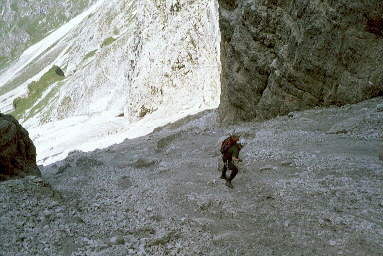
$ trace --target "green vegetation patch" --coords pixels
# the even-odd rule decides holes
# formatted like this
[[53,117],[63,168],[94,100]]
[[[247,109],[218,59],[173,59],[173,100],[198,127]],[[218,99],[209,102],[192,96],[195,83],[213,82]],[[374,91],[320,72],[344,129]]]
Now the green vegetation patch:
[[51,99],[53,99],[57,94],[60,87],[62,86],[63,82],[58,82],[57,86],[56,86],[49,91],[46,96],[35,105],[33,107],[28,114],[28,115],[26,119],[28,119],[32,117],[39,112],[50,103]]
[[108,37],[110,38],[105,39],[101,45],[102,48],[107,46],[113,43],[116,39],[112,37]]
[[44,91],[52,84],[65,78],[64,73],[59,66],[54,66],[38,80],[40,81],[34,81],[28,85],[28,95],[25,97],[20,97],[16,98],[13,102],[14,111],[11,113],[15,118],[20,119],[25,112],[35,104],[37,100],[41,97]]
[[0,56],[0,70],[1,70],[7,65],[9,61],[7,57],[4,56]]
[[119,35],[120,32],[118,28],[115,26],[113,30],[113,34],[115,35]]
[[50,51],[55,45],[56,47],[57,42],[51,46],[37,57],[38,60],[28,64],[25,68],[11,80],[7,82],[1,87],[0,88],[0,95],[2,95],[16,88],[25,82],[32,77],[36,75],[41,71],[41,67],[46,66],[50,58],[54,58],[59,55],[46,55],[48,51]]
[[12,8],[10,9],[14,11],[17,12],[19,8],[18,9],[17,3],[13,2],[12,2],[10,7]]
[[84,61],[94,56],[97,51],[98,50],[94,50],[94,51],[89,52],[84,56],[83,61]]

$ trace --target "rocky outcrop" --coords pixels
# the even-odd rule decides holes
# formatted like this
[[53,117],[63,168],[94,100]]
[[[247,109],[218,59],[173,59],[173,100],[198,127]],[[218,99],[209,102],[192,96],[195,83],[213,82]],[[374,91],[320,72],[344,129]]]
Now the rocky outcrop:
[[338,1],[278,0],[257,0],[253,1],[235,0],[219,0],[220,7],[221,51],[222,72],[221,77],[222,88],[220,108],[220,119],[227,122],[237,120],[266,119],[298,110],[324,105],[340,105],[357,102],[383,94],[383,4],[380,0],[358,1],[342,0]]
[[26,130],[10,115],[5,115],[0,113],[0,149],[1,147],[0,156],[0,181],[17,176],[36,175],[40,175],[40,172],[36,164],[36,149]]

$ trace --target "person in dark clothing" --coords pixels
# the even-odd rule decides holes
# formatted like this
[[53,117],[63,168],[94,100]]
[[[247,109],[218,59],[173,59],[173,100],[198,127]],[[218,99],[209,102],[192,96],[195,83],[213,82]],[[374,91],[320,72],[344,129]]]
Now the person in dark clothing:
[[[239,153],[242,147],[242,146],[239,142],[238,144],[239,138],[238,136],[232,136],[233,142],[234,142],[227,151],[224,152],[222,158],[224,165],[222,171],[221,178],[226,180],[226,185],[231,188],[233,188],[231,181],[234,179],[238,172],[238,168],[234,165],[233,161],[243,161],[239,159]],[[227,169],[231,170],[231,174],[227,179],[226,174]]]

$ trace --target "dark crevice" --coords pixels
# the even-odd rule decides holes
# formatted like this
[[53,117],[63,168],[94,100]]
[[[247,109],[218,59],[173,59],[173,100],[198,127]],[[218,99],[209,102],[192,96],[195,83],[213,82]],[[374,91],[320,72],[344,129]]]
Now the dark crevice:
[[260,97],[259,98],[256,103],[257,105],[261,99],[262,98],[264,93],[268,86],[271,74],[271,72],[269,72],[265,83],[264,84],[264,85],[259,92]]

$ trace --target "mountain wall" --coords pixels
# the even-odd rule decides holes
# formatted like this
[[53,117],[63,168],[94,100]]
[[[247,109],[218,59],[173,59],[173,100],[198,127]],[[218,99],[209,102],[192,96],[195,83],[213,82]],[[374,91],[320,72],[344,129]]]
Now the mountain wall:
[[221,52],[222,71],[221,78],[222,87],[220,108],[220,119],[225,122],[231,122],[237,120],[266,119],[293,111],[325,105],[340,105],[357,102],[383,94],[383,3],[378,0],[359,1],[305,0],[257,0],[253,1],[231,0],[219,0],[220,8]]
[[[217,107],[219,102],[220,84],[218,6],[216,1],[194,2],[186,1],[147,1],[115,0],[113,1],[98,1],[98,8],[88,14],[84,13],[81,21],[63,34],[59,40],[48,42],[51,46],[45,49],[25,66],[13,75],[4,75],[2,89],[3,111],[8,112],[12,106],[20,120],[34,119],[39,124],[55,121],[78,115],[90,115],[109,111],[114,115],[124,115],[129,121],[136,121],[156,111],[171,112],[175,113],[189,108],[202,109]],[[60,67],[66,77],[46,83],[40,79],[47,75],[53,65]],[[18,109],[14,101],[17,97],[27,99],[30,103]],[[32,95],[31,82],[37,82],[41,92],[37,95]],[[24,93],[19,92],[24,88]]]
[[155,128],[204,110],[218,107],[220,91],[220,37],[218,19],[218,4],[216,0],[202,1],[176,0],[169,1],[99,0],[89,8],[26,50],[16,62],[0,74],[0,112],[9,113],[16,117],[30,132],[37,148],[38,162],[52,155],[59,156],[73,150],[90,150],[121,142],[125,138],[145,135]]
[[217,107],[219,103],[220,85],[219,77],[220,71],[219,48],[220,38],[218,20],[218,6],[216,0],[202,1],[174,0],[172,1],[157,0],[153,1],[140,1],[137,5],[137,38],[138,44],[133,79],[133,86],[129,87],[129,98],[123,112],[134,120],[148,113],[163,109],[170,113],[175,111],[179,112],[190,107],[203,110],[203,109]]

